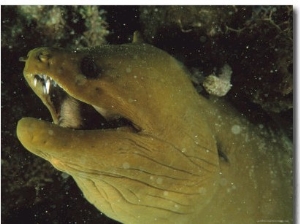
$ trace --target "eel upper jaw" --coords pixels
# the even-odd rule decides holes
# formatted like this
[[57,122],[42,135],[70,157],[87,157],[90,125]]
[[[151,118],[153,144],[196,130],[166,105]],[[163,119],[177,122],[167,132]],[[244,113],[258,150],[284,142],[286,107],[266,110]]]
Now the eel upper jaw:
[[110,112],[107,109],[99,107],[95,105],[90,105],[80,101],[69,95],[50,75],[44,74],[33,74],[24,74],[25,77],[30,86],[37,95],[49,110],[53,120],[53,123],[63,127],[77,129],[89,130],[94,129],[120,129],[124,131],[137,132],[141,131],[142,128],[124,117],[120,114],[111,116]]

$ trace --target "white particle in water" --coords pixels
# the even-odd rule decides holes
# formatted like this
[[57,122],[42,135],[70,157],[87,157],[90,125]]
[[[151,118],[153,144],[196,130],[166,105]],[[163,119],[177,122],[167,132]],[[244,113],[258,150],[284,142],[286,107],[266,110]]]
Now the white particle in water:
[[238,125],[233,125],[231,128],[231,132],[234,134],[240,134],[241,132],[241,127]]
[[61,175],[61,176],[63,179],[67,179],[70,175],[66,173],[62,172]]

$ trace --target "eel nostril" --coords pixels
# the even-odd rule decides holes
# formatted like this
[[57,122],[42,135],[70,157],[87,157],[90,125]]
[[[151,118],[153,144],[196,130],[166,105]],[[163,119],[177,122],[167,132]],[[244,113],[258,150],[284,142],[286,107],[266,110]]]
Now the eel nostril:
[[28,56],[24,56],[26,57],[20,57],[19,60],[21,62],[25,62],[28,58]]

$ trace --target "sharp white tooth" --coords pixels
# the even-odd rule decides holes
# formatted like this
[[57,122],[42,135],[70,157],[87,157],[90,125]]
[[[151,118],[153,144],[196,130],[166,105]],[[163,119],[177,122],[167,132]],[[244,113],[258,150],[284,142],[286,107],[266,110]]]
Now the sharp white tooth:
[[45,85],[46,89],[46,94],[49,94],[50,88],[50,81],[48,78],[46,81],[46,87]]
[[36,86],[37,82],[37,78],[34,78],[34,86]]
[[46,87],[47,86],[43,85],[43,93],[46,94],[47,92]]

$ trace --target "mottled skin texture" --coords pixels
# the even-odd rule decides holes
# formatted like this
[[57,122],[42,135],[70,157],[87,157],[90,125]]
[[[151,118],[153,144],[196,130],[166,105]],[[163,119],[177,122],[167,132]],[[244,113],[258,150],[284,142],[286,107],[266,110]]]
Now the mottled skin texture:
[[[282,156],[285,152],[280,138],[275,144],[260,133],[264,131],[253,126],[220,100],[208,100],[198,95],[191,83],[186,72],[176,60],[166,53],[154,47],[144,44],[135,43],[126,45],[104,46],[80,52],[69,52],[61,49],[39,48],[29,52],[24,71],[25,77],[29,84],[51,112],[54,124],[31,118],[23,118],[18,122],[17,135],[24,147],[33,153],[49,161],[56,168],[71,175],[75,180],[87,199],[106,215],[123,223],[256,223],[260,220],[292,220],[291,175],[289,168],[283,161]],[[129,127],[93,130],[75,130],[59,126],[58,116],[48,96],[44,94],[40,83],[34,86],[33,74],[45,74],[54,80],[71,96],[96,108],[109,120],[120,116],[131,121],[134,128]],[[84,76],[79,65],[82,59],[87,55],[92,56],[99,69],[99,76],[90,78]],[[231,129],[235,124],[242,128],[240,134],[232,134]],[[218,149],[226,156],[222,158],[218,155]]]

